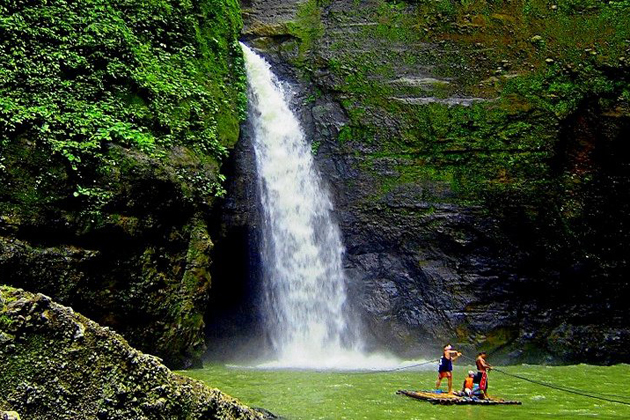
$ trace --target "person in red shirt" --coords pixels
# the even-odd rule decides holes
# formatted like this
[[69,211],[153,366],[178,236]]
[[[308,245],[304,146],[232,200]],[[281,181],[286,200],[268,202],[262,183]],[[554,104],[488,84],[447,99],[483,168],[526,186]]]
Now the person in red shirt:
[[464,381],[462,389],[462,393],[467,396],[471,396],[473,391],[474,383],[475,372],[471,370],[471,371],[468,372],[468,375]]

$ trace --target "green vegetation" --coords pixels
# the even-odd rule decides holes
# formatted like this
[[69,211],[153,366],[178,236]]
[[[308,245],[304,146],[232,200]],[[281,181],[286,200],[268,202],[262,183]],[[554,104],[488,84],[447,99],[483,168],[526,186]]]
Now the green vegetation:
[[[7,165],[12,143],[26,141],[37,150],[50,155],[50,162],[61,155],[75,185],[73,196],[83,196],[101,204],[109,199],[109,185],[92,185],[95,172],[108,177],[118,162],[110,150],[113,144],[137,150],[158,159],[165,157],[165,151],[175,146],[187,146],[202,154],[220,160],[237,140],[240,120],[245,116],[245,80],[240,49],[236,40],[241,23],[238,4],[235,0],[172,1],[168,0],[135,1],[117,0],[90,0],[78,2],[9,1],[0,5],[0,30],[3,34],[0,52],[0,177],[15,169]],[[222,188],[213,187],[215,193],[220,193]]]
[[[361,3],[352,8],[321,7],[320,14],[312,13],[311,31],[303,30],[302,58],[295,63],[308,74],[311,68],[324,68],[333,73],[337,82],[332,88],[349,117],[337,140],[349,151],[357,141],[370,147],[362,158],[361,169],[372,173],[377,189],[366,198],[372,202],[407,184],[421,185],[424,201],[480,204],[489,214],[500,217],[508,225],[523,224],[532,235],[540,234],[539,240],[548,256],[568,246],[582,249],[576,259],[599,251],[586,251],[597,229],[584,229],[584,224],[599,218],[598,225],[614,243],[625,240],[623,232],[614,233],[611,221],[602,222],[605,213],[622,214],[604,194],[616,191],[622,165],[613,158],[615,142],[630,121],[630,1],[601,1],[581,0],[554,2],[543,0],[451,0],[381,1],[368,5]],[[304,50],[325,40],[332,47],[320,56],[315,46],[309,55]],[[382,160],[395,161],[394,172],[383,174],[377,168]],[[319,16],[336,26],[322,33]],[[464,107],[448,99],[473,98]],[[454,194],[443,193],[445,183]],[[427,72],[431,77],[413,78]],[[592,135],[582,139],[584,130]]]
[[320,8],[327,3],[320,0],[307,0],[299,9],[295,21],[289,23],[288,28],[289,32],[300,39],[299,50],[299,59],[307,62],[310,57],[306,55],[311,53],[316,41],[324,35],[324,27],[321,20],[321,13]]
[[207,225],[216,198],[225,194],[220,164],[237,140],[246,108],[246,77],[238,38],[242,24],[237,0],[104,0],[64,1],[3,1],[0,5],[0,216],[0,277],[4,283],[47,294],[124,334],[135,346],[163,358],[169,365],[186,366],[198,361],[205,348],[203,315],[206,311],[210,278],[207,268],[211,247]]

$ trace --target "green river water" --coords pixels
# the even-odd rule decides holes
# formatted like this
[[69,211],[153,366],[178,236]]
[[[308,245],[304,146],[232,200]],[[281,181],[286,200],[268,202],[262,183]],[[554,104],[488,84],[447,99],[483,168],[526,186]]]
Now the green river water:
[[[609,419],[630,419],[630,405],[606,402],[558,391],[506,376],[498,372],[491,372],[489,378],[489,395],[522,401],[522,406],[437,406],[395,394],[398,389],[424,390],[434,388],[436,373],[432,370],[407,370],[384,373],[278,370],[262,370],[209,365],[203,369],[180,372],[186,375],[203,381],[209,385],[218,388],[251,406],[264,408],[289,420],[340,419],[396,420],[467,419],[485,420],[504,419],[577,419],[586,418]],[[499,368],[505,372],[561,386],[583,389],[613,399],[630,401],[630,364],[607,367],[584,365],[557,367],[522,365]],[[454,388],[461,387],[466,371],[473,366],[460,366],[454,369]],[[446,389],[445,380],[442,387]]]

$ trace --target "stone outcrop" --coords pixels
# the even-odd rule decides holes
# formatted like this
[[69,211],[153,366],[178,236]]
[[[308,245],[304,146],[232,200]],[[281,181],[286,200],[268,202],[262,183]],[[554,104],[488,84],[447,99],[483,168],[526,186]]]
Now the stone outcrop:
[[106,327],[102,327],[70,309],[53,302],[49,297],[2,286],[0,290],[0,361],[2,368],[0,379],[0,409],[19,413],[23,420],[36,419],[219,419],[262,420],[266,416],[247,407],[216,389],[211,389],[200,382],[174,374],[165,367],[158,358],[140,352],[130,347],[123,338]]

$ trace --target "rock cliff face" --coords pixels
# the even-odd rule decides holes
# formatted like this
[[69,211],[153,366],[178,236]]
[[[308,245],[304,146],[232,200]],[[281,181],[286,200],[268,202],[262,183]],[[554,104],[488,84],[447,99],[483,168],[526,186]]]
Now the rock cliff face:
[[[625,144],[630,132],[630,4],[624,0],[602,2],[579,0],[554,4],[541,0],[526,2],[242,0],[246,24],[241,37],[264,54],[296,92],[294,104],[310,136],[318,164],[330,184],[348,252],[345,259],[355,310],[361,315],[370,344],[408,355],[434,352],[445,341],[495,351],[514,361],[629,361],[630,336],[626,311],[630,200],[630,164]],[[243,336],[243,344],[259,347],[264,338],[259,327],[256,272],[259,257],[254,247],[259,233],[252,152],[245,133],[228,162],[225,158],[239,137],[245,107],[242,59],[237,41],[242,21],[236,0],[155,1],[148,5],[128,0],[103,1],[94,7],[86,3],[14,2],[0,6],[0,199],[0,282],[47,294],[121,333],[134,345],[163,358],[169,366],[185,367],[199,362],[209,333],[214,353],[234,352],[233,336]],[[225,195],[221,210],[215,203]]]
[[[245,23],[243,38],[271,61],[278,74],[297,89],[295,103],[309,132],[319,165],[334,193],[337,216],[347,248],[346,264],[355,307],[361,314],[373,347],[386,347],[404,355],[428,354],[448,340],[469,348],[485,348],[514,361],[586,361],[600,363],[630,360],[626,347],[630,338],[620,293],[627,293],[627,259],[620,250],[629,244],[627,196],[630,164],[619,152],[630,130],[627,52],[627,3],[610,6],[550,6],[545,2],[531,2],[523,9],[514,4],[461,6],[457,2],[315,1],[275,2],[271,1],[242,1]],[[617,35],[606,41],[588,35],[586,30],[617,28]],[[239,211],[241,223],[251,214],[245,206]]]
[[34,295],[23,291],[2,286],[0,290],[0,361],[3,365],[0,380],[0,410],[17,412],[22,419],[218,419],[263,420],[264,416],[215,389],[211,389],[200,382],[171,373],[157,358],[132,349],[122,337],[65,307],[52,302],[47,296],[40,294]]
[[213,243],[208,230],[216,197],[224,194],[219,166],[238,138],[245,103],[242,58],[237,39],[242,24],[239,5],[234,1],[197,0],[184,3],[165,0],[148,4],[129,1],[102,1],[97,5],[78,3],[14,2],[0,6],[1,56],[0,115],[0,282],[47,294],[123,334],[133,345],[163,358],[169,366],[186,367],[198,362],[205,349],[204,323],[211,283],[209,272]]

